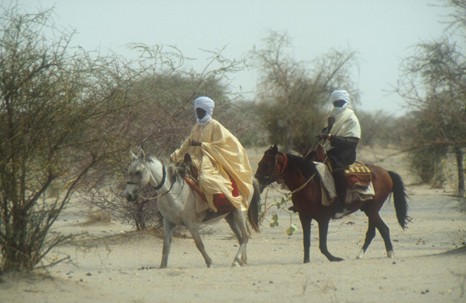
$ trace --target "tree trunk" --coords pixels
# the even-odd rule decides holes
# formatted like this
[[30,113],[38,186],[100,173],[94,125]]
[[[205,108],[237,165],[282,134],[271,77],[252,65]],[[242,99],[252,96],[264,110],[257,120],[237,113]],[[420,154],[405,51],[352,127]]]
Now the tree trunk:
[[464,166],[464,160],[463,162],[464,157],[464,153],[460,146],[456,146],[454,149],[455,154],[457,163],[458,181],[458,195],[459,197],[464,199],[465,197],[465,187]]

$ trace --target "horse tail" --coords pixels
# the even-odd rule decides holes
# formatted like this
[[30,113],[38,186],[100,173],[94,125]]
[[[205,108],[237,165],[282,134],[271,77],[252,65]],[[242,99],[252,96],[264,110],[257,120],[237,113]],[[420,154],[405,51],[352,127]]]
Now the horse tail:
[[406,189],[402,180],[401,176],[394,172],[388,171],[393,183],[393,196],[396,214],[399,225],[404,229],[406,228],[408,223],[410,219],[407,214],[408,209]]
[[254,190],[252,199],[248,209],[248,220],[250,224],[254,231],[258,232],[260,231],[259,224],[260,202],[260,189],[258,181],[254,178],[253,184]]

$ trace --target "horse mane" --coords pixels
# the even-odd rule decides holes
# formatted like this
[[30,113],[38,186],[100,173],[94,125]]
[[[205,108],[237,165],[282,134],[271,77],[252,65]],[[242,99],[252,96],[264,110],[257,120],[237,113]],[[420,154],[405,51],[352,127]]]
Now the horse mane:
[[289,170],[295,172],[300,172],[304,177],[309,178],[316,172],[315,166],[312,161],[306,159],[302,157],[290,154],[287,154]]
[[165,166],[166,171],[167,175],[167,178],[172,184],[176,182],[180,182],[182,183],[184,175],[185,174],[182,168],[176,165],[170,164],[172,165],[166,165],[163,163],[165,162],[160,159],[151,155],[146,155],[145,160],[145,161],[150,162],[155,164],[156,160],[163,166]]

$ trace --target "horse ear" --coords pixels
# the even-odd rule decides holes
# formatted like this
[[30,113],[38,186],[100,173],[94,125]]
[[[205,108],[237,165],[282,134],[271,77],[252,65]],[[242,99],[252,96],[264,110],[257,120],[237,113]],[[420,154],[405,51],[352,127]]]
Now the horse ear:
[[139,157],[140,160],[144,160],[145,158],[145,154],[142,148],[140,148],[138,157]]
[[138,159],[138,155],[137,157],[132,151],[131,149],[130,151],[130,156],[132,161],[133,159],[133,161]]
[[278,148],[276,144],[273,145],[273,150],[274,152],[278,152]]

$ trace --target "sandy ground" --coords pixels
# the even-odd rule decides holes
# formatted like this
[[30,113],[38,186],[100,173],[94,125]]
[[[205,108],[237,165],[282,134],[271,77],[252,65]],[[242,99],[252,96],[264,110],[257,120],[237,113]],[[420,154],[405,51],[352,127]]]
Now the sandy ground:
[[[395,252],[395,258],[387,258],[382,239],[378,234],[362,260],[355,260],[364,239],[367,222],[364,213],[358,212],[342,219],[330,222],[328,246],[333,254],[346,260],[331,264],[318,250],[317,225],[313,223],[311,262],[303,265],[302,233],[296,216],[290,217],[299,229],[292,237],[285,234],[291,220],[288,212],[272,209],[267,215],[268,220],[275,211],[279,216],[279,226],[272,228],[265,219],[261,233],[253,234],[248,246],[248,267],[230,267],[238,246],[226,223],[221,221],[203,228],[203,237],[207,250],[214,262],[214,268],[207,268],[189,235],[174,238],[168,269],[159,269],[162,252],[162,239],[153,232],[135,232],[128,226],[115,222],[88,223],[87,210],[79,206],[78,201],[65,210],[54,228],[53,233],[79,234],[72,243],[58,247],[48,255],[50,261],[69,255],[70,260],[62,262],[44,272],[28,276],[16,274],[0,276],[0,302],[18,303],[27,302],[135,302],[388,302],[466,302],[466,214],[459,211],[458,201],[452,197],[454,186],[447,185],[442,189],[432,189],[427,186],[415,185],[398,156],[382,159],[370,151],[360,153],[365,162],[375,162],[404,176],[409,195],[409,214],[413,219],[404,232],[397,223],[392,202],[388,201],[380,213],[390,228]],[[268,202],[281,194],[269,190]],[[250,160],[254,165],[263,151],[259,149],[259,156],[253,155]]]

